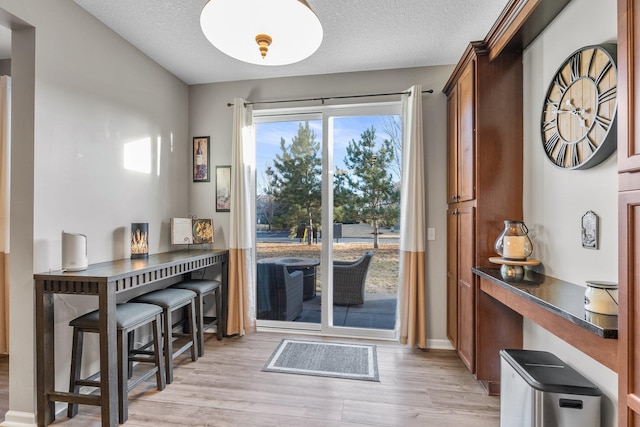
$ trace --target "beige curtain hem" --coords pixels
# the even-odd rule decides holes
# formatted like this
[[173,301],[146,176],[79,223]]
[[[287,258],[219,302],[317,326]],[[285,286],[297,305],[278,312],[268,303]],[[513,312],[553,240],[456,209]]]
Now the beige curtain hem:
[[403,344],[407,344],[411,347],[417,346],[422,349],[427,349],[426,336],[426,304],[425,273],[426,269],[425,262],[425,252],[415,252],[403,251],[401,255],[402,263],[401,270],[402,274],[401,311],[401,319],[400,342]]
[[227,305],[228,309],[227,328],[226,330],[228,335],[243,335],[256,330],[255,322],[252,322],[249,313],[249,296],[246,291],[247,285],[250,281],[248,275],[249,273],[245,267],[248,265],[249,255],[247,249],[232,249],[229,250],[229,283]]

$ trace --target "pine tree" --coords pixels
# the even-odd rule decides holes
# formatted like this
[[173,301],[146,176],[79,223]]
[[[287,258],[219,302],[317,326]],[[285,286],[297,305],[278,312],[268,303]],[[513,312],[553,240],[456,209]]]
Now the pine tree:
[[347,154],[344,160],[345,166],[351,171],[348,176],[349,184],[352,189],[359,213],[362,218],[373,225],[374,231],[374,248],[378,248],[379,222],[392,212],[396,211],[399,200],[399,192],[391,168],[395,158],[392,142],[386,139],[377,147],[375,130],[373,126],[361,134],[360,141],[351,140],[347,148]]

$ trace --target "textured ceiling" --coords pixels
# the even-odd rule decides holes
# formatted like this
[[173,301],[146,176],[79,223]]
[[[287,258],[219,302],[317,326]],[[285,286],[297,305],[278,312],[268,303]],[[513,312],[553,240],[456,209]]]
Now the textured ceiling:
[[455,64],[470,41],[483,39],[509,0],[306,0],[323,25],[324,35],[322,44],[314,55],[296,64],[268,67],[244,63],[226,56],[208,42],[200,29],[199,14],[207,0],[73,0],[79,5],[187,84],[195,84],[265,78],[401,68],[450,64]]

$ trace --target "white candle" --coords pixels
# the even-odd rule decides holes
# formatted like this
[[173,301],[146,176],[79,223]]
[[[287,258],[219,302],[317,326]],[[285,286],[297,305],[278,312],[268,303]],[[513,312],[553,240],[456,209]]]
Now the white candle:
[[503,242],[503,257],[511,259],[525,259],[525,236],[505,236]]

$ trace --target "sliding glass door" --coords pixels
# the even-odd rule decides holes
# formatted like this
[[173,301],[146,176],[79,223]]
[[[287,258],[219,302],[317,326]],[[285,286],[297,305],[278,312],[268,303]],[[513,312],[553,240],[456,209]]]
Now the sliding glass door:
[[394,336],[397,302],[399,247],[400,118],[397,103],[373,106],[341,108],[332,107],[312,112],[284,110],[255,113],[257,169],[256,181],[256,252],[257,314],[259,327],[315,330],[331,334],[390,338]]

